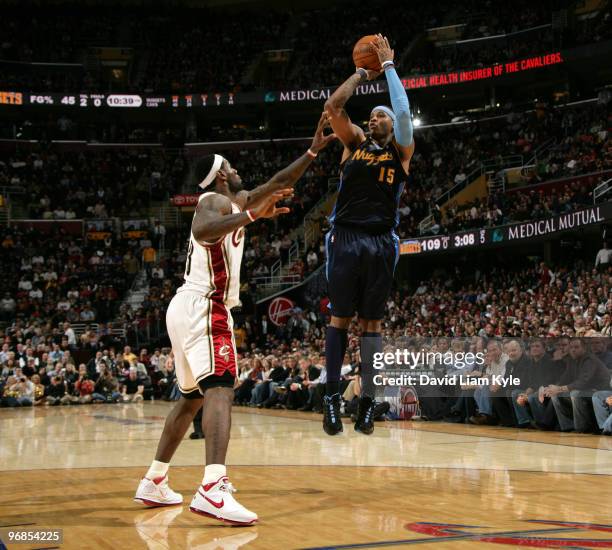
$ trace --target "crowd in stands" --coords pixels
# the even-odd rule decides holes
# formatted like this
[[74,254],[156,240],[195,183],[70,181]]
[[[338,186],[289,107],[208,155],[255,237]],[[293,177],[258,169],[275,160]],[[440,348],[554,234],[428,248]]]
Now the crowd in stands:
[[[520,32],[500,41],[495,39],[474,46],[432,48],[417,55],[408,54],[403,75],[478,66],[533,54],[547,53],[553,44],[552,30],[526,34],[519,31],[552,22],[554,8],[548,3],[535,5],[524,0],[512,4],[491,6],[476,2],[462,3],[420,1],[409,6],[386,0],[378,0],[373,7],[371,3],[360,5],[342,3],[296,11],[247,8],[227,10],[211,9],[181,9],[179,14],[161,10],[119,15],[99,9],[61,13],[38,9],[35,19],[8,11],[5,15],[6,31],[0,44],[0,80],[7,86],[41,92],[58,91],[148,91],[158,93],[187,92],[234,92],[248,88],[262,53],[269,50],[292,50],[289,65],[280,70],[272,65],[265,85],[277,89],[331,86],[338,83],[353,70],[351,50],[358,37],[380,31],[390,38],[399,59],[424,29],[463,24],[462,39],[471,39]],[[575,33],[564,32],[565,48],[577,42],[602,40],[610,37],[609,12],[578,19]],[[105,77],[101,67],[94,68],[95,57],[88,49],[98,47],[117,47],[128,64],[121,77]],[[74,64],[59,66],[31,66],[29,62]],[[338,33],[337,21],[352,32]],[[221,18],[224,30],[220,37],[217,24]],[[570,9],[568,17],[573,22],[573,14]]]
[[[78,340],[73,329],[66,335],[69,346],[87,347],[109,328],[105,324],[113,321],[118,312],[119,306],[136,275],[147,262],[155,258],[162,238],[159,222],[150,228],[137,221],[124,222],[121,228],[113,228],[111,221],[94,223],[74,228],[60,225],[50,228],[26,222],[3,228],[0,232],[1,273],[3,282],[3,294],[0,306],[0,321],[11,324],[16,331],[31,330],[44,342],[48,338],[56,336],[57,327],[76,323],[83,325],[83,336]],[[97,336],[89,327],[93,324],[99,325]]]
[[187,164],[181,154],[171,154],[160,149],[118,149],[67,151],[40,143],[34,151],[18,150],[10,153],[0,161],[0,185],[5,186],[21,187],[27,191],[27,216],[34,219],[106,218],[116,216],[133,217],[145,215],[151,201],[167,200],[183,183]]
[[[199,91],[206,92],[237,91],[241,89],[241,80],[250,64],[261,52],[280,48],[290,14],[265,9],[242,12],[198,10],[190,13],[182,10],[181,17],[149,17],[140,19],[135,39],[149,55],[146,69],[133,84],[134,88],[151,92]],[[219,33],[219,18],[223,20],[223,32]]]
[[[94,292],[96,321],[106,322],[115,319],[128,324],[136,335],[155,326],[155,336],[164,336],[164,310],[181,281],[185,262],[185,241],[180,228],[170,230],[164,247],[171,252],[154,270],[148,269],[148,294],[139,308],[111,308],[111,300],[122,300],[142,262],[147,236],[125,237],[130,227],[117,227],[111,216],[147,216],[150,199],[165,199],[184,188],[188,166],[183,156],[139,149],[64,151],[42,146],[33,151],[19,150],[0,163],[0,183],[27,188],[28,217],[54,220],[98,219],[103,236],[98,242],[76,238],[58,251],[61,255],[53,260],[55,266],[67,266],[65,286],[82,279],[87,290],[65,320],[88,322],[87,296]],[[610,169],[612,163],[606,121],[610,117],[608,105],[592,103],[551,109],[539,104],[533,112],[514,114],[498,119],[440,129],[422,129],[416,132],[417,148],[411,167],[411,179],[401,200],[399,234],[402,238],[418,235],[418,223],[429,213],[433,197],[462,182],[487,157],[517,154],[530,159],[539,144],[553,139],[554,145],[544,156],[538,157],[528,182],[538,183],[556,177]],[[338,143],[323,152],[297,185],[291,204],[292,215],[259,222],[248,229],[242,271],[243,290],[256,291],[258,278],[267,277],[279,261],[287,267],[282,273],[299,281],[317,269],[325,260],[323,238],[310,243],[306,250],[297,230],[302,226],[304,216],[328,190],[328,180],[337,174],[340,149]],[[443,217],[437,209],[433,232],[450,232],[550,216],[591,202],[590,189],[573,183],[561,193],[523,192],[511,194],[494,193],[476,203],[446,208]],[[25,317],[47,317],[51,312],[57,322],[57,305],[65,296],[44,278],[44,269],[35,267],[29,280],[21,281],[28,268],[9,258],[3,263],[8,290],[21,287],[22,295],[15,300],[15,308]],[[272,144],[262,147],[225,153],[250,187],[262,183],[302,153],[303,146]],[[16,229],[3,231],[3,254],[29,254],[38,239],[36,233]],[[132,263],[129,280],[114,281],[116,265]],[[56,237],[41,240],[48,248],[42,253],[43,261],[55,256]],[[88,280],[87,265],[107,275],[110,283],[94,274]],[[321,212],[318,220],[324,236],[326,226],[325,213]],[[299,253],[288,266],[289,250]],[[57,279],[65,280],[57,267]],[[70,263],[70,251],[76,255]]]
[[[403,215],[400,221],[399,236],[406,237],[418,234],[418,224],[432,207],[432,213],[438,216],[436,231],[474,227],[482,221],[489,226],[523,218],[526,208],[534,208],[537,214],[558,211],[565,206],[559,199],[542,194],[514,195],[512,201],[507,200],[507,195],[491,193],[485,202],[465,205],[460,209],[451,207],[442,218],[431,199],[443,196],[445,192],[469,183],[469,175],[475,178],[485,159],[489,163],[485,171],[492,170],[504,178],[502,169],[511,161],[519,160],[519,165],[528,165],[522,184],[526,186],[564,177],[605,171],[612,169],[612,148],[608,129],[612,115],[609,104],[594,102],[563,108],[549,108],[539,103],[533,111],[522,113],[512,113],[502,118],[444,129],[428,129],[416,133],[417,146],[410,166],[415,184],[403,200]],[[563,199],[573,204],[586,204],[591,189],[581,189],[574,186]]]
[[518,35],[506,38],[492,39],[482,42],[434,47],[430,45],[418,55],[407,57],[406,62],[409,66],[406,72],[407,75],[446,72],[462,69],[475,69],[509,61],[522,59],[538,55],[544,55],[553,51],[554,38],[552,30],[548,28],[539,30],[523,35]]
[[439,208],[434,209],[436,222],[428,232],[433,234],[452,233],[476,228],[493,227],[521,221],[543,219],[570,212],[593,204],[592,189],[575,182],[548,193],[533,190],[520,193],[506,194],[498,192],[492,193],[485,199],[477,199],[472,202],[461,205],[451,204],[443,214]]
[[[609,104],[592,102],[556,108],[539,102],[533,110],[510,113],[469,123],[460,123],[450,126],[417,128],[415,138],[417,145],[411,164],[411,179],[402,198],[399,234],[403,238],[418,234],[418,224],[429,212],[434,199],[452,188],[467,184],[486,160],[489,164],[487,170],[500,170],[512,156],[512,162],[531,163],[522,175],[525,185],[540,183],[557,178],[607,170],[612,167],[612,157],[608,129],[611,114]],[[42,144],[31,150],[23,149],[11,152],[0,163],[0,185],[21,186],[29,191],[28,216],[46,219],[99,218],[118,215],[145,215],[152,201],[166,200],[183,190],[188,191],[188,163],[181,152],[172,153],[161,148],[145,150],[137,148],[66,151]],[[268,228],[261,242],[265,244],[268,236],[278,232],[280,240],[294,229],[303,216],[327,191],[327,180],[338,176],[340,147],[336,145],[323,152],[299,183],[291,206],[293,215],[280,218],[273,228]],[[227,156],[250,186],[258,185],[300,155],[304,146],[271,143],[257,148],[219,152]],[[483,205],[473,205],[478,212],[470,211],[471,220],[494,215],[494,221],[501,217],[513,220],[514,213],[507,210],[500,198],[493,196]],[[469,220],[466,213],[457,220],[445,219],[446,226],[461,226]]]
[[[541,262],[530,267],[502,265],[464,269],[458,265],[453,273],[439,271],[417,285],[397,290],[389,299],[383,325],[386,342],[404,342],[434,352],[484,352],[484,365],[474,363],[461,372],[476,378],[502,375],[519,377],[523,382],[502,389],[495,386],[447,386],[442,393],[432,393],[428,387],[416,387],[422,419],[455,422],[585,432],[610,431],[610,380],[612,376],[612,353],[609,348],[612,331],[612,274],[608,268],[596,272],[581,260],[554,266]],[[18,322],[1,331],[0,388],[3,406],[58,405],[131,402],[151,398],[174,399],[178,397],[170,351],[160,347],[150,355],[148,349],[140,349],[137,355],[118,338],[108,332],[90,340],[84,348],[77,345],[71,325],[65,322],[45,336],[36,322],[28,326]],[[240,354],[238,383],[235,392],[235,403],[257,407],[320,411],[326,376],[323,355],[327,310],[323,299],[320,308],[302,310],[296,306],[285,325],[276,326],[265,318],[244,317],[236,326],[236,340]],[[345,415],[353,413],[360,386],[359,363],[359,328],[354,323],[341,375]],[[401,396],[385,394],[376,416],[401,419]],[[432,368],[450,373],[455,367],[443,363]],[[89,353],[85,360],[75,360],[85,348]]]
[[36,333],[28,330],[16,331],[10,329],[1,335],[4,343],[0,355],[0,406],[9,407],[76,405],[95,403],[111,403],[138,402],[146,399],[157,398],[169,400],[177,398],[178,393],[172,355],[168,348],[157,348],[151,355],[145,347],[136,356],[129,346],[119,347],[117,341],[102,338],[90,349],[91,353],[84,362],[77,363],[71,351],[76,347],[60,342],[59,337],[53,337],[42,343],[33,344]]

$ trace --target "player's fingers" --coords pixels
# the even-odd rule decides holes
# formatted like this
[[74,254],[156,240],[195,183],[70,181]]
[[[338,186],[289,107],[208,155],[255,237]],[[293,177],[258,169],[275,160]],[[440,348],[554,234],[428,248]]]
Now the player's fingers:
[[318,122],[317,126],[317,130],[322,129],[325,123],[326,119],[326,113],[324,110],[321,115]]

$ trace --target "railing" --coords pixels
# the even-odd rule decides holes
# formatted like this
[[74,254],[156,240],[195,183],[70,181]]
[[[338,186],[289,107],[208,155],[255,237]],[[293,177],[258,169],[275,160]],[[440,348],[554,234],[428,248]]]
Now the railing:
[[290,273],[290,270],[296,260],[300,259],[300,252],[299,243],[296,242],[288,249],[287,262],[284,266],[281,260],[276,261],[271,267],[269,275],[255,277],[251,278],[251,282],[255,284],[258,291],[266,291],[275,289],[279,287],[297,284],[300,282],[300,276]]
[[321,198],[309,211],[305,216],[303,224],[304,230],[304,251],[306,252],[312,245],[316,244],[320,231],[317,230],[321,228],[317,222],[318,217],[321,215],[325,205],[329,200],[332,194],[336,192],[340,181],[339,177],[328,178],[328,188],[326,193]]
[[476,168],[466,176],[465,180],[453,186],[452,188],[436,197],[434,200],[435,203],[439,205],[444,204],[449,201],[452,197],[458,193],[466,187],[483,173],[483,165],[481,162],[477,168]]
[[301,281],[301,276],[296,274],[280,274],[275,275],[254,277],[250,281],[257,286],[257,290],[269,290],[287,287],[288,286],[293,286]]
[[599,184],[593,191],[593,203],[595,204],[604,197],[606,196],[612,187],[612,178],[609,179]]
[[431,230],[435,224],[435,219],[433,215],[429,214],[427,217],[422,220],[419,224],[419,235],[423,235]]
[[166,326],[165,319],[159,318],[151,319],[146,318],[142,319],[135,319],[129,322],[123,323],[123,331],[127,344],[135,348],[139,348],[146,345],[148,346],[161,340],[167,338]]
[[[78,323],[71,323],[71,327],[74,331],[76,336],[78,337],[85,333],[88,330],[92,330],[97,333],[100,327],[99,323],[95,322],[80,322]],[[111,334],[123,338],[125,337],[125,328],[111,328]]]

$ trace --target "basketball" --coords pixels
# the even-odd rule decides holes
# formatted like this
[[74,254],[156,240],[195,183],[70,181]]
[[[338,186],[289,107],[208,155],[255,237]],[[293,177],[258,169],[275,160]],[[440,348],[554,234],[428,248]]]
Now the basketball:
[[353,60],[356,67],[368,70],[380,71],[381,67],[379,59],[377,55],[370,44],[376,39],[375,35],[366,35],[357,41],[353,49]]

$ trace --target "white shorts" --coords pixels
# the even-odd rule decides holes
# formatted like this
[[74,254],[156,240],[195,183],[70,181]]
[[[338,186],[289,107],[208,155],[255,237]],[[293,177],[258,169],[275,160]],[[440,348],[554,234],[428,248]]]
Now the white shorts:
[[210,300],[195,292],[185,291],[176,294],[169,304],[166,315],[167,327],[175,359],[175,370],[179,388],[184,395],[197,391],[203,393],[199,383],[208,377],[207,383],[212,383],[217,379],[223,382],[217,385],[231,385],[236,376],[237,358],[233,329],[233,321],[230,311],[223,302]]

